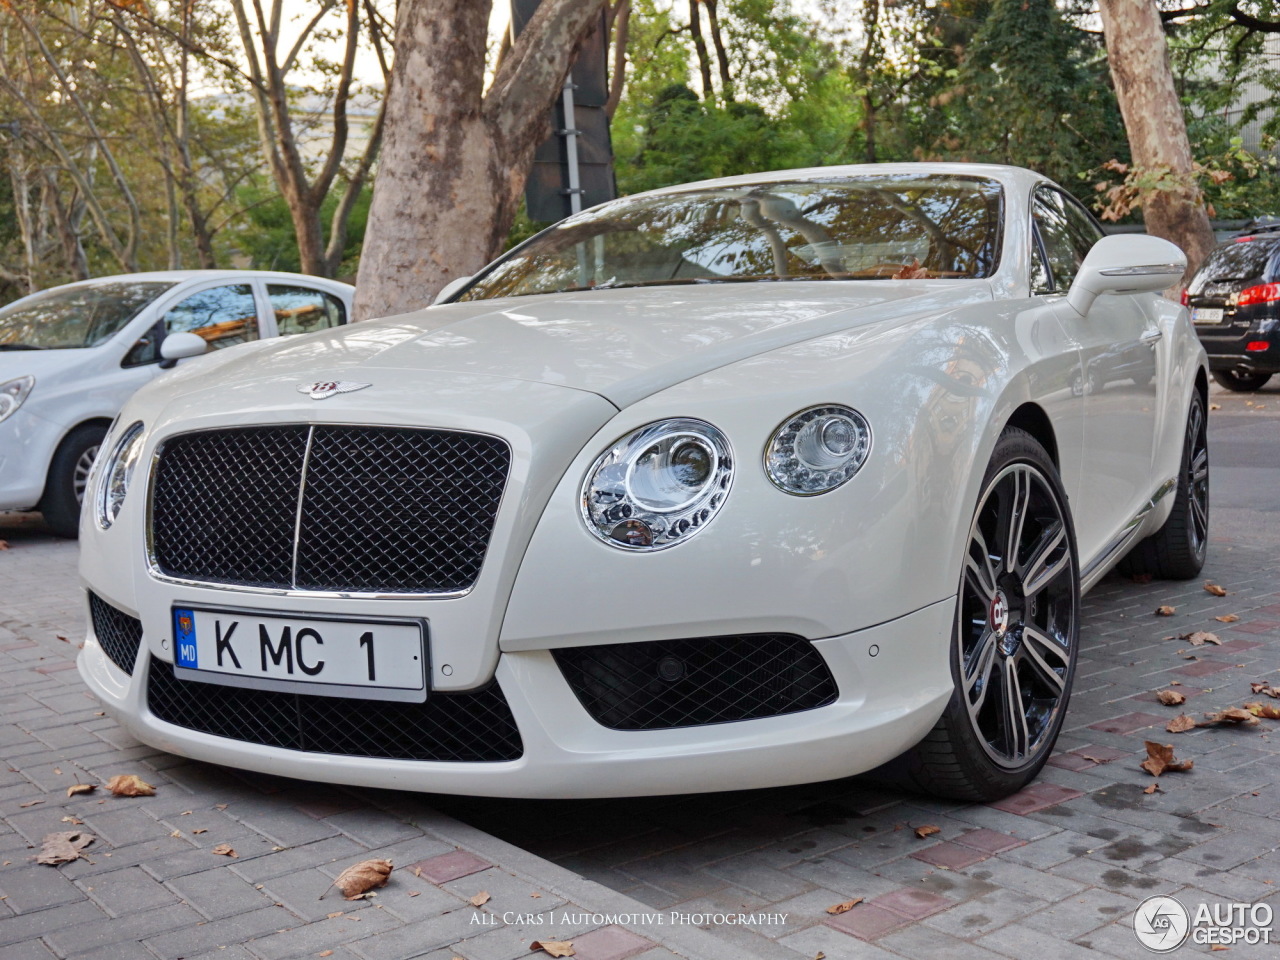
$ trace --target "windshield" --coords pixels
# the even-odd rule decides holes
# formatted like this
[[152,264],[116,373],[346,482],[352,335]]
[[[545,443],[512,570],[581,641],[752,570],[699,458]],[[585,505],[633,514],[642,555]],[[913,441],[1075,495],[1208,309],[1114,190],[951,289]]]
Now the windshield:
[[572,217],[512,251],[456,299],[462,301],[576,290],[721,281],[979,278],[993,274],[999,254],[1002,188],[996,182],[976,177],[897,175],[876,175],[704,189],[616,201]]
[[1210,286],[1235,282],[1237,287],[1247,281],[1264,277],[1269,259],[1275,244],[1270,241],[1255,241],[1251,239],[1231,242],[1217,248],[1207,257],[1190,284],[1189,291],[1192,295],[1207,292]]
[[63,349],[92,347],[104,342],[125,326],[146,306],[174,284],[166,282],[126,282],[120,281],[56,288],[29,296],[0,309],[0,350],[41,349]]

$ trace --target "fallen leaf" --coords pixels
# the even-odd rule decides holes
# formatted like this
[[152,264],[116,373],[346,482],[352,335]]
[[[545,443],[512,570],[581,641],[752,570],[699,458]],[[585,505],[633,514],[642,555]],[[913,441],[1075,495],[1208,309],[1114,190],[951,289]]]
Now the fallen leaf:
[[1280,719],[1280,708],[1259,702],[1251,702],[1243,705],[1245,709],[1254,716],[1269,719]]
[[1111,762],[1111,758],[1104,758],[1090,755],[1084,753],[1080,753],[1079,756],[1096,764],[1103,764]]
[[572,945],[572,941],[535,941],[530,944],[530,950],[534,951],[541,950],[552,957],[563,957],[574,956],[575,952]]
[[1216,621],[1224,623],[1233,623],[1239,621],[1240,617],[1234,614],[1229,614],[1225,615],[1213,617]]
[[27,808],[46,802],[42,799],[19,804],[19,808]]
[[238,858],[238,854],[228,843],[223,843],[213,846],[210,851],[212,854],[226,856],[230,858]]
[[86,794],[94,792],[97,788],[95,784],[75,784],[67,787],[66,795],[70,797],[81,794]]
[[0,540],[0,551],[10,549],[10,544],[4,540]]
[[914,832],[918,838],[923,839],[935,834],[941,832],[941,828],[934,825],[924,825],[915,828]]
[[223,803],[213,805],[216,809],[221,810],[226,810],[230,804]]
[[199,835],[208,832],[207,828],[199,828],[192,830],[193,835]]
[[362,861],[347,868],[340,873],[331,886],[336,887],[343,895],[345,899],[351,900],[359,898],[372,889],[386,885],[393,867],[391,861],[383,859],[372,859]]
[[333,956],[333,950],[325,950],[316,955],[321,958],[325,957]]
[[859,897],[831,906],[826,909],[827,914],[836,915],[845,913],[863,901],[863,897]]
[[1218,404],[1209,404],[1209,411],[1221,410],[1221,406]]
[[175,830],[171,832],[170,837],[173,838],[181,838],[182,834],[180,830]]
[[1166,730],[1171,733],[1180,733],[1192,729],[1196,726],[1196,722],[1192,716],[1182,714],[1169,721],[1166,726]]
[[412,898],[420,895],[420,891],[410,891],[407,896]]
[[541,894],[536,892],[534,892],[530,894],[531,899],[532,898],[539,899],[541,898]]
[[179,815],[181,816],[185,816],[190,815],[194,812],[190,810],[186,810],[188,811],[182,811]]
[[1177,691],[1170,689],[1157,691],[1157,697],[1162,705],[1179,705],[1185,703],[1186,699],[1185,695]]
[[1167,605],[1161,605],[1154,612],[1155,615],[1160,616],[1173,616],[1177,608]]
[[107,783],[107,787],[114,795],[125,797],[156,796],[155,788],[134,774],[114,775]]
[[482,906],[490,900],[491,896],[488,891],[482,891],[468,899],[473,906],[478,907]]
[[60,767],[53,767],[53,774],[58,776],[62,775],[62,771]]
[[1207,643],[1215,645],[1221,645],[1222,641],[1213,633],[1204,631],[1195,631],[1180,636],[1180,639],[1188,640],[1193,646],[1199,646]]
[[1247,710],[1239,708],[1229,708],[1222,711],[1206,713],[1203,715],[1205,719],[1197,724],[1197,726],[1204,727],[1228,724],[1247,725],[1253,725],[1258,723],[1258,718]]
[[1143,793],[1150,795],[1158,792],[1162,792],[1158,783],[1154,782],[1144,788]]
[[821,950],[815,955],[814,960],[826,960],[826,955]]
[[1280,698],[1280,688],[1274,687],[1267,683],[1263,682],[1255,682],[1250,684],[1252,693],[1260,693],[1273,698]]
[[1219,952],[1228,951],[1230,947],[1223,945],[1213,945],[1209,948],[1211,952]]
[[1221,586],[1206,580],[1204,587],[1205,591],[1217,597],[1223,597],[1228,595],[1228,591]]
[[929,273],[928,269],[922,266],[917,258],[913,258],[912,264],[908,265],[904,264],[901,269],[892,275],[891,279],[899,280],[904,279],[916,279],[929,278]]
[[73,816],[68,815],[61,818],[61,822],[71,823],[77,825],[83,825],[84,821],[81,820]]
[[40,864],[55,865],[76,860],[82,856],[82,850],[96,840],[92,834],[78,831],[67,831],[47,834],[42,840],[42,847],[35,860]]
[[327,919],[334,919],[343,916],[344,911],[338,911],[327,914]]
[[1140,766],[1154,776],[1158,777],[1165,772],[1186,772],[1191,770],[1193,766],[1193,761],[1179,761],[1174,758],[1172,745],[1164,745],[1151,741],[1144,741],[1148,756]]

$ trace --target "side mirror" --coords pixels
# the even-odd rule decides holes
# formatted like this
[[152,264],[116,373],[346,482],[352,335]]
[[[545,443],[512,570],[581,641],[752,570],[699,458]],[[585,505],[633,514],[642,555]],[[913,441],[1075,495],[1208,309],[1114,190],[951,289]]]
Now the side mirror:
[[1067,302],[1082,316],[1086,315],[1098,296],[1104,294],[1129,294],[1160,291],[1175,285],[1186,271],[1186,255],[1174,244],[1158,237],[1134,234],[1121,234],[1104,237],[1093,246],[1083,262],[1067,295]]
[[463,276],[454,279],[448,283],[437,293],[432,302],[432,306],[445,302],[469,283],[474,278],[471,276]]
[[206,352],[208,345],[206,341],[195,333],[186,332],[169,333],[160,344],[161,366],[166,369],[171,367],[180,359],[198,356]]

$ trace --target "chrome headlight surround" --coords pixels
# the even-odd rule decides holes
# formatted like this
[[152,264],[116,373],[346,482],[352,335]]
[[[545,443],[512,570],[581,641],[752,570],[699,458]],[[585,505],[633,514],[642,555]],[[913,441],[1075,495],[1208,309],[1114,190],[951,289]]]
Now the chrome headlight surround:
[[102,530],[108,529],[120,512],[142,451],[144,436],[144,424],[139,420],[128,427],[112,449],[110,456],[103,464],[98,476],[98,483],[94,498],[96,520]]
[[583,518],[588,530],[610,545],[624,550],[652,552],[686,541],[704,527],[721,509],[732,484],[734,468],[732,451],[726,437],[718,428],[697,419],[676,418],[645,425],[614,442],[593,464],[585,476],[580,497]]
[[802,410],[788,418],[774,432],[765,448],[764,463],[766,472],[772,482],[786,493],[798,496],[814,496],[836,489],[854,476],[865,462],[871,450],[872,432],[866,418],[856,410],[840,404],[824,404]]
[[35,377],[28,375],[0,383],[0,422],[2,422],[19,409],[35,385]]

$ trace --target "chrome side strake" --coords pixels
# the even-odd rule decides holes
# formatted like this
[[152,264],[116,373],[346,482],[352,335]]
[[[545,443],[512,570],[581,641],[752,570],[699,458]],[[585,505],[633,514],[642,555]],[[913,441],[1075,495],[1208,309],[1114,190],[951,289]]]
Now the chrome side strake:
[[[292,548],[290,583],[294,590],[298,590],[297,581],[298,555],[299,551],[304,498],[307,484],[308,470],[315,430],[315,426],[311,425],[308,430],[307,438],[301,470],[296,509]],[[303,385],[299,385],[300,392]]]
[[1177,477],[1165,480],[1144,504],[1097,556],[1085,566],[1081,576],[1082,590],[1086,590],[1109,569],[1111,563],[1123,549],[1130,544],[1146,518],[1164,498],[1176,489]]

